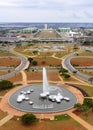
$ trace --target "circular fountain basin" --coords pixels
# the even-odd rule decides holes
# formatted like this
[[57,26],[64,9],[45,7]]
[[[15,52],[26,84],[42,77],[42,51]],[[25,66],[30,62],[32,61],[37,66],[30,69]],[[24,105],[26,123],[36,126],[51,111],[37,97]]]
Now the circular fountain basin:
[[[9,100],[9,104],[14,108],[18,110],[26,112],[41,113],[48,113],[59,112],[67,110],[73,108],[73,106],[77,103],[77,99],[75,95],[71,92],[63,87],[57,86],[58,85],[50,85],[50,90],[51,88],[52,91],[51,86],[57,89],[55,91],[55,92],[53,91],[53,94],[51,91],[50,94],[45,96],[47,97],[46,98],[42,98],[40,95],[41,93],[41,96],[43,92],[42,91],[42,84],[33,84],[33,85],[25,87],[22,88],[18,90],[10,96]],[[28,90],[34,90],[32,91],[28,92],[30,91]],[[56,91],[60,91],[60,93],[58,92]],[[28,98],[27,99],[27,100],[24,99]],[[49,99],[50,97],[51,99],[51,100]],[[19,100],[18,98],[19,96]]]

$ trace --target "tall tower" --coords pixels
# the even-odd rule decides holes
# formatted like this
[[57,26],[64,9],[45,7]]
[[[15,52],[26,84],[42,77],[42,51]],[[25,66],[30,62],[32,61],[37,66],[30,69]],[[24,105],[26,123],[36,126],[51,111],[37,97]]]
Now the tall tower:
[[47,30],[47,24],[43,25],[45,26],[45,30]]

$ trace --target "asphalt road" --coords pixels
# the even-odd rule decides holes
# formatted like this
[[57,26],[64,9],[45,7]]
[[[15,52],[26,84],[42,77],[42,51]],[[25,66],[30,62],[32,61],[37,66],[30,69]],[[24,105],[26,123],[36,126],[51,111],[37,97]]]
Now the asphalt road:
[[[64,59],[63,63],[63,67],[64,66],[71,72],[76,76],[86,81],[89,81],[89,78],[92,76],[88,76],[81,73],[74,68],[70,63],[70,61],[71,59],[76,57],[75,54],[73,54]],[[92,56],[92,58],[93,58],[93,57]],[[75,74],[75,72],[76,72],[76,73]]]
[[15,70],[5,75],[0,76],[0,80],[8,79],[9,78],[13,76],[17,73],[26,68],[28,64],[28,62],[27,58],[16,52],[11,49],[15,46],[10,46],[8,47],[1,48],[1,50],[6,50],[13,54],[19,58],[20,58],[21,62],[21,64],[15,68]]

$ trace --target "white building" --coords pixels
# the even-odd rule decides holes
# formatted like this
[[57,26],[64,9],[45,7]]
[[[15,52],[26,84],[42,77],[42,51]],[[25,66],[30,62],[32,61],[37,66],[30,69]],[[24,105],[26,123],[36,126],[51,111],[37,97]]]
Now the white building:
[[70,31],[69,34],[70,37],[82,37],[83,35],[84,34],[80,32],[76,32]]
[[43,25],[45,26],[45,30],[49,29],[47,28],[47,24]]

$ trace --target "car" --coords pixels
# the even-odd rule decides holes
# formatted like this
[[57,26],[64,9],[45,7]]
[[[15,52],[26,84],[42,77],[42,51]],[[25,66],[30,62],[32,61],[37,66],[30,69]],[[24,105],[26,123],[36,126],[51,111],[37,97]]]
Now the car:
[[75,73],[74,74],[78,72],[75,70],[71,72]]

